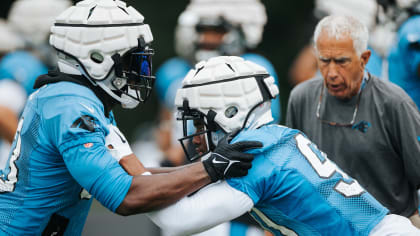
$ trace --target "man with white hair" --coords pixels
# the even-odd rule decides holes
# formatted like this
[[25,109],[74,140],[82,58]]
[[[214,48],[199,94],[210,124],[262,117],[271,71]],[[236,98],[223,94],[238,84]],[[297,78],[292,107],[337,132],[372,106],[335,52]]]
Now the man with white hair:
[[[378,4],[377,4],[376,0],[315,0],[315,4],[313,14],[307,27],[308,34],[312,34],[316,24],[324,17],[330,15],[335,15],[352,16],[358,19],[368,27],[370,34],[375,34],[374,40],[370,40],[368,45],[371,52],[371,56],[366,68],[372,74],[378,77],[382,75],[382,70],[383,58],[387,55],[383,50],[388,47],[384,42],[392,41],[391,37],[382,37],[384,34],[379,35],[376,33],[378,28],[377,21]],[[289,71],[290,81],[291,85],[295,85],[319,75],[317,64],[317,59],[313,47],[312,42],[309,42],[298,54]]]
[[414,223],[418,217],[417,207],[418,199],[416,191],[420,183],[420,163],[418,159],[420,152],[420,114],[413,102],[403,90],[391,83],[381,80],[367,72],[365,67],[369,60],[371,52],[367,49],[368,37],[368,30],[360,21],[352,17],[340,16],[329,16],[319,21],[314,34],[314,41],[318,64],[322,77],[312,79],[301,84],[292,90],[289,100],[286,123],[289,127],[301,130],[329,156],[340,167],[351,176],[359,181],[362,186],[393,213],[409,217]]

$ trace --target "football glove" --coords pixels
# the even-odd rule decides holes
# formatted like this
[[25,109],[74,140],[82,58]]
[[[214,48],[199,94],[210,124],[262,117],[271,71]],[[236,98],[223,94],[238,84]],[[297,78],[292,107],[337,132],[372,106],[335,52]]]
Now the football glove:
[[117,127],[111,124],[108,125],[109,133],[105,139],[105,144],[111,154],[118,162],[124,157],[129,155],[133,153],[132,149],[131,149],[127,140],[121,132]]
[[208,158],[203,161],[203,164],[206,170],[210,177],[212,182],[215,182],[222,179],[234,177],[239,177],[247,175],[248,171],[252,166],[251,162],[255,158],[252,154],[243,152],[247,150],[263,147],[263,143],[256,141],[243,141],[231,144],[228,143],[233,139],[235,133],[229,133],[220,141],[214,151],[208,154]]

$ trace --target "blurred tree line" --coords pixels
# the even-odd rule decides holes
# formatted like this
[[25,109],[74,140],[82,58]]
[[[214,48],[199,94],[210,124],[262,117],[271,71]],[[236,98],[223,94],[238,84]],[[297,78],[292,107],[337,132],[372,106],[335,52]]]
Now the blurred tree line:
[[[263,41],[255,51],[262,54],[272,62],[278,74],[281,99],[283,122],[285,117],[288,96],[291,88],[289,82],[288,70],[293,60],[300,48],[307,44],[311,36],[312,32],[310,17],[313,7],[313,0],[282,1],[278,0],[262,0],[266,7],[268,17],[268,21],[265,27]],[[154,72],[166,60],[175,56],[174,45],[174,29],[179,15],[185,8],[190,0],[156,0],[152,1],[138,0],[126,0],[127,4],[133,6],[143,14],[145,18],[145,23],[149,24],[152,30],[154,37],[153,47],[155,50],[155,55],[153,59]],[[118,107],[114,111],[120,128],[126,135],[129,139],[133,138],[135,129],[145,122],[154,122],[157,118],[158,103],[155,95],[146,103],[133,110],[124,110]],[[2,18],[6,18],[8,11],[13,0],[2,0],[0,12]]]

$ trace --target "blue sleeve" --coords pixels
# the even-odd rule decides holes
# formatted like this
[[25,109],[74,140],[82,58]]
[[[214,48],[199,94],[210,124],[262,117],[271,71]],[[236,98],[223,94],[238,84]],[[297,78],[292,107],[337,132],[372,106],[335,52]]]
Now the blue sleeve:
[[106,119],[102,112],[102,108],[92,101],[78,97],[68,97],[64,96],[53,99],[50,105],[43,111],[44,123],[44,128],[50,135],[51,141],[62,156],[67,169],[76,181],[106,207],[111,210],[115,211],[126,195],[131,185],[132,177],[126,173],[115,159],[110,155],[105,146],[105,137],[108,132],[107,125],[110,121]]
[[407,69],[409,70],[411,74],[417,75],[418,68],[420,64],[420,29],[418,26],[420,23],[420,17],[416,16],[418,17],[413,17],[408,20],[402,27],[398,34],[399,39],[398,48],[407,60],[406,61],[407,65]]
[[182,81],[191,68],[187,61],[180,58],[172,58],[163,64],[157,71],[156,76],[157,78],[155,84],[155,90],[157,94],[159,100],[168,108],[173,108],[177,89],[181,87]]
[[92,147],[86,147],[82,144],[69,148],[62,153],[64,161],[69,171],[79,184],[83,187],[99,201],[103,205],[114,212],[123,201],[131,185],[132,179],[133,177],[127,174],[121,167],[118,162],[115,161],[106,149],[104,143],[92,143]]
[[371,50],[371,55],[368,62],[366,66],[366,70],[371,74],[379,78],[383,78],[381,77],[382,73],[382,61],[383,61],[382,57],[371,48],[369,47],[370,52]]
[[1,59],[0,66],[0,79],[5,78],[13,79],[17,81],[26,91],[28,95],[34,91],[33,87],[37,77],[48,72],[47,67],[39,60],[27,52],[21,51],[17,51],[8,54]]
[[248,195],[252,200],[255,206],[259,202],[262,197],[264,193],[264,182],[265,173],[269,170],[264,170],[260,167],[264,167],[261,164],[264,158],[263,156],[259,157],[255,157],[252,168],[251,168],[246,176],[239,178],[232,178],[226,180],[229,185],[234,188]]
[[[276,85],[279,86],[279,82],[278,79],[277,74],[274,67],[267,59],[260,55],[251,53],[247,53],[247,54],[242,55],[242,58],[253,62],[259,65],[264,67],[267,71],[275,80]],[[278,124],[281,120],[281,110],[280,97],[280,93],[276,98],[272,100],[271,111],[272,109],[272,114],[274,119],[274,123]],[[279,90],[280,92],[280,87]]]

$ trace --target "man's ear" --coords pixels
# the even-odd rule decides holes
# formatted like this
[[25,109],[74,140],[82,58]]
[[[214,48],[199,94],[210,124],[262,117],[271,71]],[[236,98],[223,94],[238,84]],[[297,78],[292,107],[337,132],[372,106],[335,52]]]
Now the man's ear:
[[369,50],[364,51],[361,55],[360,60],[361,58],[361,65],[364,70],[365,68],[365,67],[367,64],[369,60],[371,55],[371,51]]

